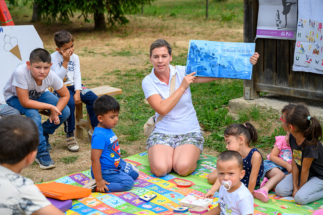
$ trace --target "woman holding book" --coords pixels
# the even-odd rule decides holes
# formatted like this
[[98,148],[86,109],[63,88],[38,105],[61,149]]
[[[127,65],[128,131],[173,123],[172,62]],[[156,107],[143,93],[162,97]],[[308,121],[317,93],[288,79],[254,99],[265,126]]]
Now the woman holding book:
[[[153,66],[151,73],[145,77],[141,84],[146,98],[149,104],[156,112],[156,118],[158,121],[154,130],[147,140],[147,144],[148,154],[151,170],[156,176],[163,176],[173,170],[182,176],[186,176],[190,174],[195,170],[199,156],[203,149],[204,140],[192,102],[190,87],[190,83],[203,83],[215,80],[219,80],[219,78],[198,77],[194,76],[195,72],[188,75],[185,74],[186,66],[174,66],[170,65],[172,58],[172,49],[169,43],[162,39],[158,39],[150,46],[150,60]],[[250,62],[254,65],[260,55],[256,54],[251,57]],[[175,83],[173,93],[170,93],[171,89],[171,83]],[[159,116],[164,116],[160,121]]]

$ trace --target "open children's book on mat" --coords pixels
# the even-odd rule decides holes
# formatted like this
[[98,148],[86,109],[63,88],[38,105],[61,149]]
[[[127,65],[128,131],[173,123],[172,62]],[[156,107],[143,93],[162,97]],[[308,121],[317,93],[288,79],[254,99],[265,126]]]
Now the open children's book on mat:
[[[91,215],[112,214],[116,215],[143,214],[164,214],[162,215],[174,214],[173,209],[185,206],[181,203],[184,198],[189,202],[192,196],[201,200],[204,195],[212,186],[207,182],[207,175],[213,171],[216,167],[216,157],[206,155],[201,153],[196,170],[189,176],[185,177],[181,177],[173,172],[163,177],[156,177],[151,173],[147,153],[143,152],[126,158],[125,161],[129,162],[138,167],[140,171],[140,175],[131,191],[127,192],[105,193],[101,193],[93,192],[90,196],[77,200],[73,200],[73,204],[71,208],[65,212],[68,215],[77,215],[82,214]],[[292,197],[280,198],[273,191],[269,195],[269,199],[268,203],[264,203],[256,199],[254,201],[254,214],[298,214],[302,215],[307,214],[311,214],[316,210],[320,209],[323,204],[323,199],[307,205],[296,205]],[[58,182],[73,185],[81,187],[88,183],[91,178],[90,170],[68,175],[54,181]],[[209,208],[213,208],[217,206],[218,200],[218,193],[216,192],[214,198],[211,202]],[[150,197],[155,196],[149,202],[141,199],[142,196]],[[194,212],[189,210],[181,214],[191,214]],[[184,186],[177,186],[181,184]]]

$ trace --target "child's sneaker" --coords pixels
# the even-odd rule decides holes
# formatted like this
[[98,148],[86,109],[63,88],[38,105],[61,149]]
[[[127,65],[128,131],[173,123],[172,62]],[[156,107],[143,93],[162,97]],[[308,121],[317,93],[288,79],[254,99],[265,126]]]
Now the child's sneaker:
[[79,145],[78,145],[76,140],[74,136],[70,137],[67,137],[66,140],[67,146],[69,151],[74,152],[80,151],[79,150]]
[[265,203],[269,201],[268,192],[263,189],[259,188],[261,189],[255,190],[253,191],[253,195],[255,199],[259,199],[261,201]]
[[34,160],[39,164],[41,169],[50,169],[55,168],[55,165],[49,154],[47,155],[43,155],[39,157],[38,157]]

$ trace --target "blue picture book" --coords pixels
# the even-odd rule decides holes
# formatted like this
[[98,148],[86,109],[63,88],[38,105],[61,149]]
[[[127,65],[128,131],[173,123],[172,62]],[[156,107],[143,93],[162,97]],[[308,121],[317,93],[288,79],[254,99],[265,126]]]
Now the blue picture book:
[[255,50],[255,43],[247,43],[225,42],[208,41],[196,40],[190,40],[187,59],[186,75],[196,71],[196,76],[207,77],[225,78],[238,79],[242,79],[251,80],[252,74],[252,70],[253,66],[250,62],[250,57],[254,54]]

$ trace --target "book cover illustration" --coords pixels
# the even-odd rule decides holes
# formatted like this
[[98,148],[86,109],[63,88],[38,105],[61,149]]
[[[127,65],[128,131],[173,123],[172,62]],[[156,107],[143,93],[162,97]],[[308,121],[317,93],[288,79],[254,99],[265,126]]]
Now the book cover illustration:
[[246,43],[224,42],[209,41],[195,40],[190,40],[187,59],[187,64],[186,75],[196,71],[196,76],[207,77],[225,78],[238,79],[242,79],[251,80],[252,74],[252,70],[253,66],[250,62],[250,57],[254,54],[255,50],[255,43]]

